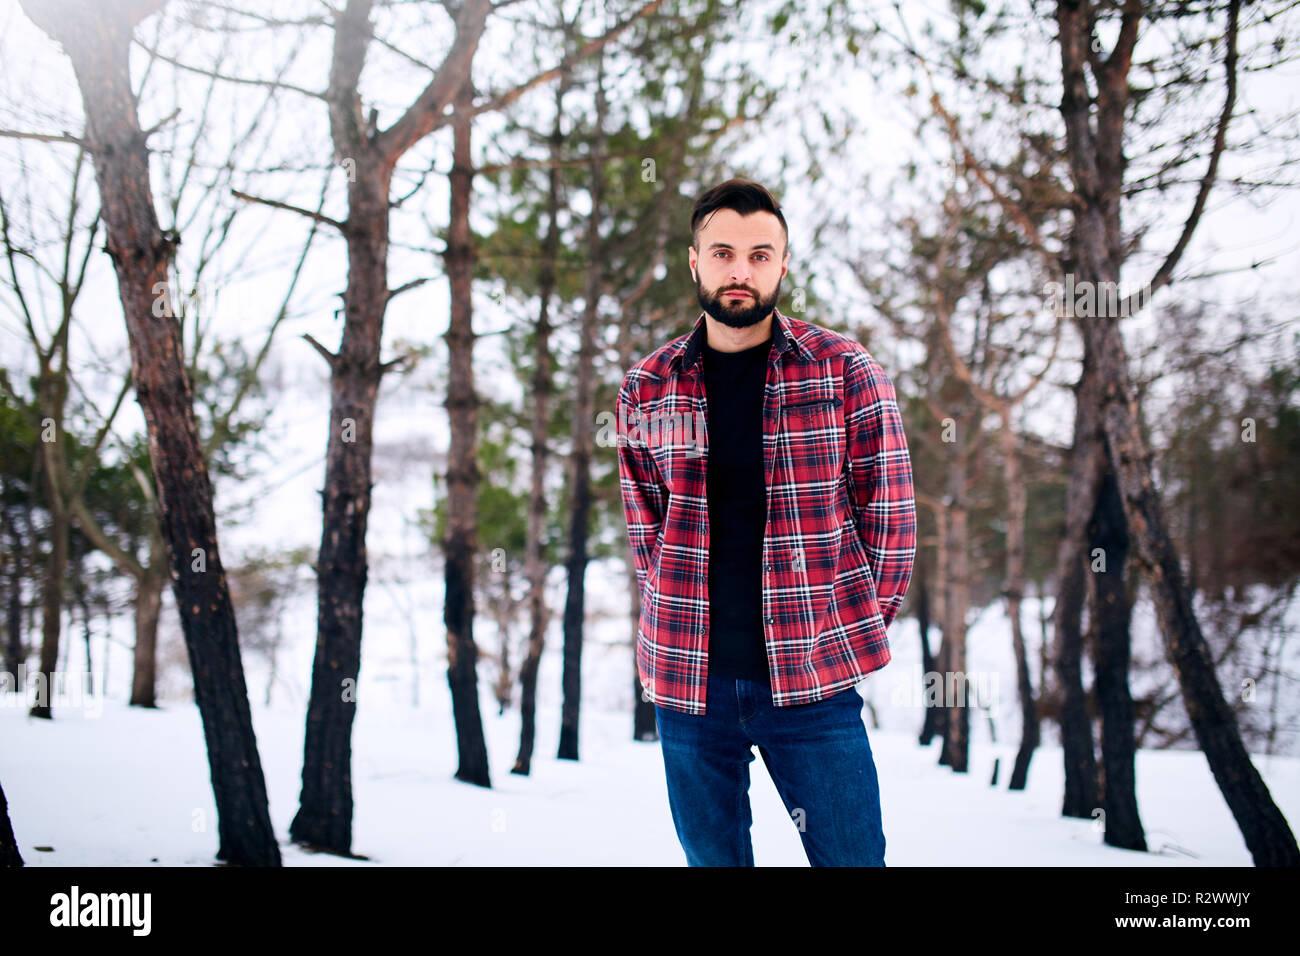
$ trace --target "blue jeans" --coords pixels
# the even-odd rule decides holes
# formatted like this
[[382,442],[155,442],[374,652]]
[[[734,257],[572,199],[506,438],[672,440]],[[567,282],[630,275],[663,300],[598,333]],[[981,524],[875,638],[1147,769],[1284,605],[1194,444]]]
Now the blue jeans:
[[862,715],[863,698],[851,687],[815,703],[776,708],[769,687],[763,682],[709,674],[704,717],[656,706],[656,719],[665,766],[670,807],[678,837],[690,866],[754,866],[750,835],[749,768],[756,747],[799,832],[809,863],[814,866],[884,866],[885,837],[883,833],[877,775]]

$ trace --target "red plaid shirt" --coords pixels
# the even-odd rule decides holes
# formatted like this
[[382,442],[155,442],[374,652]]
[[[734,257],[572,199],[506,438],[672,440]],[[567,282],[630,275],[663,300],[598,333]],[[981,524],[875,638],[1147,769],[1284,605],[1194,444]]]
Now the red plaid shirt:
[[[865,347],[843,335],[776,312],[762,417],[767,513],[762,556],[762,618],[775,707],[814,702],[850,687],[891,660],[887,629],[902,604],[914,563],[916,527],[910,457],[892,383]],[[617,413],[620,487],[642,600],[635,659],[647,701],[691,714],[706,713],[709,629],[706,401],[700,354],[707,332],[702,312],[692,331],[667,343],[629,368],[619,391]]]

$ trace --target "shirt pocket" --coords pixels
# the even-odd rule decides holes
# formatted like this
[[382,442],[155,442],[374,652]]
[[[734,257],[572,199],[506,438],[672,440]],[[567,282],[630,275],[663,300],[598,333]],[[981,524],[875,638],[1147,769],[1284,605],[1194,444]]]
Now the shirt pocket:
[[829,498],[834,496],[835,484],[844,465],[845,445],[845,432],[842,398],[833,392],[818,391],[790,397],[781,406],[781,428],[783,444],[788,450],[790,458],[789,467],[796,482],[811,482],[820,484]]
[[837,396],[831,395],[811,398],[802,398],[798,400],[785,403],[782,407],[785,414],[797,420],[815,419],[823,413],[833,415],[842,404],[842,400]]
[[693,469],[704,456],[707,445],[706,425],[704,418],[686,397],[662,403],[647,415],[642,425],[652,457],[669,493],[678,493],[683,490],[680,486],[684,479],[693,474]]

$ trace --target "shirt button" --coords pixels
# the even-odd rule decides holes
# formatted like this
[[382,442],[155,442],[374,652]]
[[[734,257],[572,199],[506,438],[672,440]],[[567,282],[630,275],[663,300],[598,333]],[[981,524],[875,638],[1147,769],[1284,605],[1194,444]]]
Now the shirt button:
[[766,618],[766,623],[771,624],[775,623],[774,622],[774,617],[770,616]]
[[766,569],[769,571],[773,570],[773,564],[769,562],[766,566]]

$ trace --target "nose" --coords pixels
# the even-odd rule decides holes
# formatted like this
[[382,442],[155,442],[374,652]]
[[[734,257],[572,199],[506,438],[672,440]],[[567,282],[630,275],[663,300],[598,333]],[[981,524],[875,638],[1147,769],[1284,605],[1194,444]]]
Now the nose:
[[747,282],[750,277],[750,272],[747,262],[738,260],[730,272],[731,278],[734,282]]

